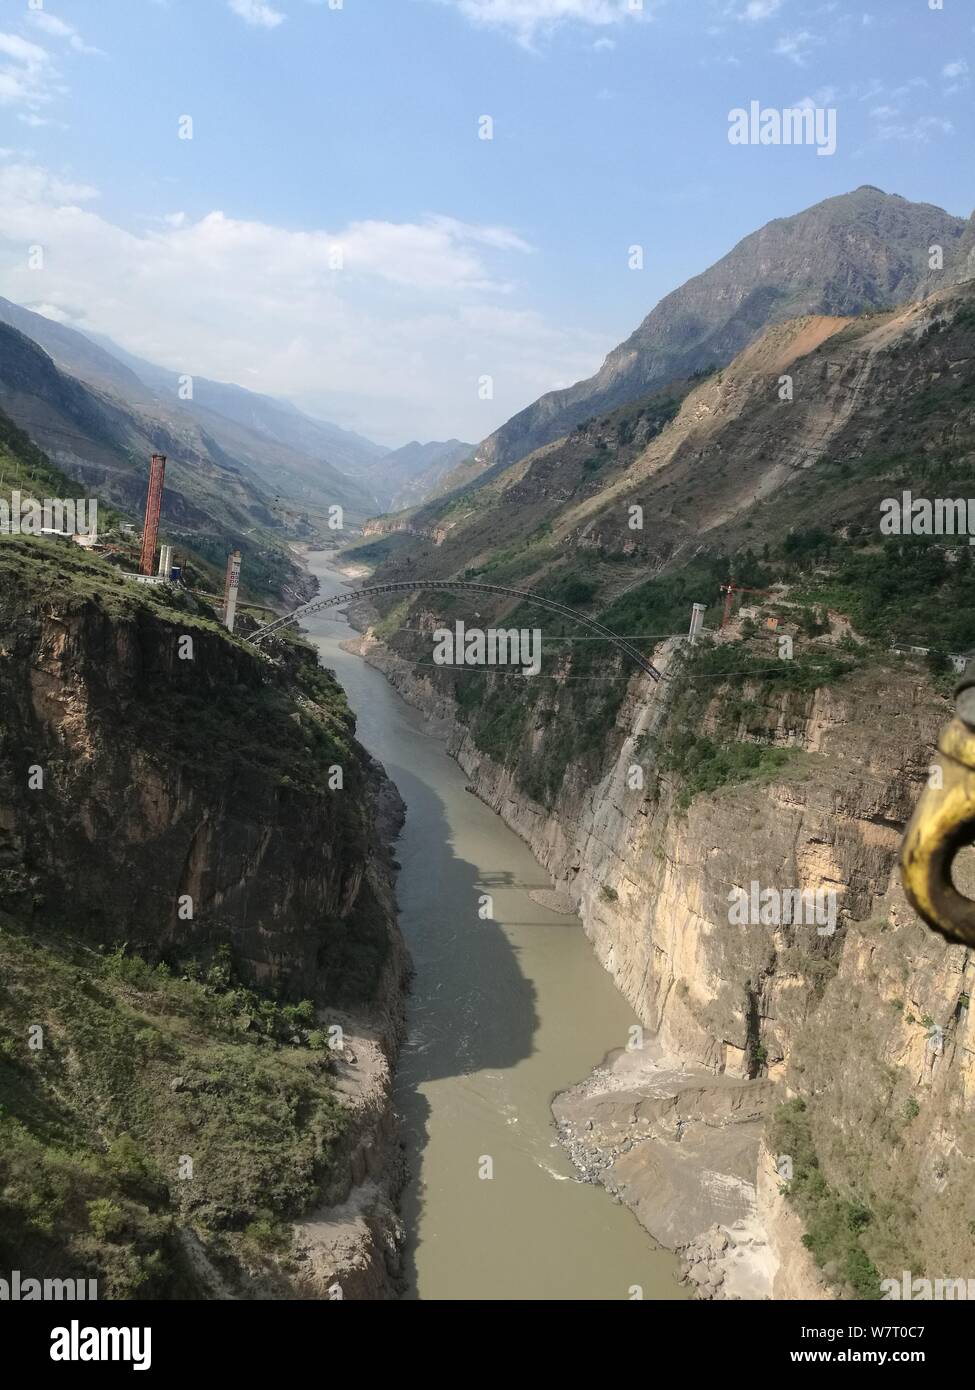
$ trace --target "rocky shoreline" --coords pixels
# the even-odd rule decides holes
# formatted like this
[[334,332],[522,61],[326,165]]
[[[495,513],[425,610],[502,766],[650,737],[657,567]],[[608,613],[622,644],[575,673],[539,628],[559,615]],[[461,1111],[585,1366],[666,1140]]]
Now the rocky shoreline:
[[758,1215],[756,1187],[752,1177],[757,1165],[768,1089],[717,1076],[665,1056],[657,1045],[647,1039],[636,1051],[614,1051],[580,1083],[555,1097],[552,1108],[558,1137],[584,1180],[602,1185],[629,1209],[654,1241],[676,1252],[682,1259],[681,1277],[699,1299],[762,1299],[772,1297],[777,1261]]
[[405,1001],[411,966],[399,928],[394,886],[399,868],[392,849],[405,821],[405,805],[381,765],[373,761],[373,801],[378,846],[367,870],[387,926],[390,950],[373,1007],[352,1013],[329,1009],[320,1024],[342,1027],[344,1046],[332,1053],[331,1066],[339,1095],[355,1118],[322,1205],[292,1225],[292,1296],[335,1300],[385,1300],[397,1298],[403,1289],[401,1252],[406,1235],[396,1205],[406,1179],[404,1151],[392,1102],[393,1074],[405,1031]]

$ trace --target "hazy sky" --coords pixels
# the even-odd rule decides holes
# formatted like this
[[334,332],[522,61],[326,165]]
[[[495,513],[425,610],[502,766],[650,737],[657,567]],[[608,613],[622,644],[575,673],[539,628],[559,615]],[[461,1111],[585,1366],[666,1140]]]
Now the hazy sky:
[[[108,336],[162,365],[285,396],[385,443],[454,436],[476,441],[544,391],[590,374],[662,296],[765,222],[866,182],[968,216],[974,204],[971,57],[975,8],[970,0],[866,0],[582,0],[232,0],[42,0],[0,0],[0,294]],[[753,101],[779,108],[808,101],[837,111],[838,151],[824,158],[813,148],[729,145],[728,113]],[[643,247],[643,270],[628,266],[636,245]]]

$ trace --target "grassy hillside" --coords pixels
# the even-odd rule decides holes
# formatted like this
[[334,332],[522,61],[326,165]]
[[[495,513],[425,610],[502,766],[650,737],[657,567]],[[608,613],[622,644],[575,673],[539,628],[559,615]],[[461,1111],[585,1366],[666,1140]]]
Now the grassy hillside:
[[331,1153],[349,1123],[329,1074],[324,1034],[315,1030],[312,1004],[282,1006],[233,984],[228,968],[220,962],[174,974],[165,964],[152,968],[123,948],[100,952],[60,935],[41,934],[0,913],[0,1264],[36,1276],[97,1278],[101,1298],[191,1297],[205,1292],[186,1247],[187,1231],[196,1230],[216,1265],[269,1271],[288,1244],[286,1222],[310,1206],[329,1170]]

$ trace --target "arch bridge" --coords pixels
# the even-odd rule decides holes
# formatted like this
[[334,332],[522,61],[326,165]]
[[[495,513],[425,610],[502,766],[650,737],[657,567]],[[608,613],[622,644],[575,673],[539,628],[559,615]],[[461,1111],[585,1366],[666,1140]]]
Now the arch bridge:
[[258,647],[270,636],[310,615],[332,607],[344,606],[361,599],[410,592],[457,592],[504,596],[528,602],[587,628],[613,644],[632,663],[657,682],[661,679],[661,672],[628,641],[594,619],[583,615],[568,606],[530,592],[505,586],[461,580],[416,580],[390,582],[313,599],[254,632],[248,640]]

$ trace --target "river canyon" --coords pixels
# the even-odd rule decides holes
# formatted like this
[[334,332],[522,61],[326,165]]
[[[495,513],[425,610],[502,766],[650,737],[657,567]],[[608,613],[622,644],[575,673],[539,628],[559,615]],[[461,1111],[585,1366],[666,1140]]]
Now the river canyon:
[[[556,1137],[550,1108],[554,1096],[583,1077],[608,1051],[625,1048],[635,1016],[598,962],[576,916],[550,911],[531,898],[552,884],[523,841],[465,787],[465,777],[423,715],[403,702],[379,671],[342,647],[355,633],[335,609],[306,618],[303,626],[344,689],[357,719],[357,737],[384,766],[407,806],[406,823],[398,846],[401,925],[415,968],[406,1039],[397,1070],[394,1101],[403,1123],[409,1178],[400,1204],[406,1230],[407,1297],[430,1299],[676,1299],[684,1297],[675,1256],[653,1244],[628,1211],[599,1187],[580,1180]],[[346,582],[328,551],[307,557],[323,595],[341,592]],[[490,914],[479,917],[482,895],[491,895]],[[489,1160],[494,1176],[481,1178]]]

